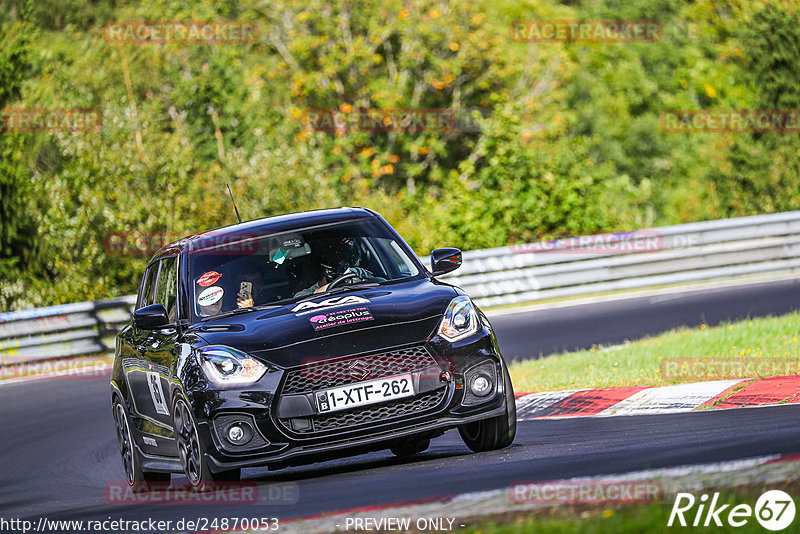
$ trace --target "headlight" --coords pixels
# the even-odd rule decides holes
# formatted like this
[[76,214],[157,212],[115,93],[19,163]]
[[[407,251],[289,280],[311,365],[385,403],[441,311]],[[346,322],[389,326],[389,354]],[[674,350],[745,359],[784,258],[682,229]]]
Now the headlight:
[[478,317],[474,307],[469,297],[463,295],[453,299],[449,304],[441,323],[438,331],[441,336],[451,342],[456,341],[477,332],[479,325]]
[[266,373],[267,367],[247,354],[234,348],[220,345],[213,345],[200,349],[199,354],[200,363],[207,377],[216,385],[223,386],[246,385],[257,381]]

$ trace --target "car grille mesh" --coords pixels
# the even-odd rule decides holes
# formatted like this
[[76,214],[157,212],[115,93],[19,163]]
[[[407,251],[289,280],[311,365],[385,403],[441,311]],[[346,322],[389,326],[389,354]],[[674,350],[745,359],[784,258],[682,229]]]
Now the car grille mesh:
[[[308,434],[333,430],[338,430],[379,421],[384,421],[413,414],[419,414],[436,407],[443,401],[447,393],[447,387],[440,388],[411,398],[400,399],[381,404],[345,411],[311,416],[312,427],[298,433]],[[282,425],[291,431],[291,419],[280,419]]]
[[282,394],[306,393],[362,381],[387,377],[421,370],[431,365],[437,365],[436,361],[422,345],[383,353],[361,357],[322,361],[310,361],[302,364],[300,368],[289,371],[282,389]]

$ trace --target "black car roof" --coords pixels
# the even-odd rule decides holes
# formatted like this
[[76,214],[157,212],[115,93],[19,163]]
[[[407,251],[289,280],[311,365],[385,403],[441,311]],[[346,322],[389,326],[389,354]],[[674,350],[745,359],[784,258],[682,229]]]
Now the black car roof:
[[166,255],[171,255],[193,251],[213,243],[229,243],[258,235],[296,230],[307,227],[342,221],[362,219],[374,217],[375,213],[365,208],[357,207],[341,207],[343,208],[323,209],[287,214],[253,220],[222,227],[186,237],[163,247],[154,255],[153,260]]

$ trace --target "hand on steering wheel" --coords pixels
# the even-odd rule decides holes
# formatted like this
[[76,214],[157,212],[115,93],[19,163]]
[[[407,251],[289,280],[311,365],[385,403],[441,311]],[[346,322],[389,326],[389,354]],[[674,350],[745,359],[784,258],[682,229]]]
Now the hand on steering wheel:
[[356,278],[363,280],[374,277],[373,275],[369,270],[359,267],[349,267],[344,273],[329,283],[326,290],[330,290],[340,285],[348,280]]

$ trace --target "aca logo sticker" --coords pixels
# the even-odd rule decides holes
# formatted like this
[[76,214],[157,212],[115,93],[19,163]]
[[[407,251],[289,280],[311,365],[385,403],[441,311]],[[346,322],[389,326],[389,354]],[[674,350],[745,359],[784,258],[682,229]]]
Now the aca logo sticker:
[[353,323],[373,320],[374,318],[370,311],[365,307],[360,307],[334,312],[330,312],[314,316],[309,319],[312,324],[315,331],[337,326]]
[[292,312],[296,313],[308,310],[317,310],[322,308],[326,308],[354,304],[365,304],[370,302],[369,299],[353,295],[340,297],[334,297],[318,302],[307,301],[300,303],[291,310]]

